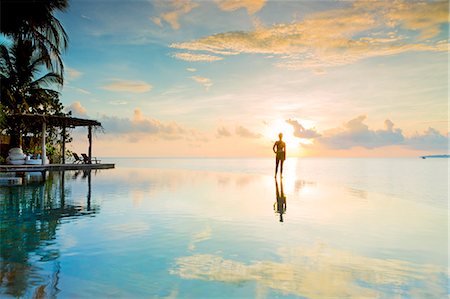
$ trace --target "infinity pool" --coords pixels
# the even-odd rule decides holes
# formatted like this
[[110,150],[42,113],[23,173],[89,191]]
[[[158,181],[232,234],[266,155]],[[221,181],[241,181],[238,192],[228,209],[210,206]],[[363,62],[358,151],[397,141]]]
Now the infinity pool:
[[283,180],[274,180],[272,159],[117,159],[117,169],[94,172],[52,172],[43,180],[39,174],[26,176],[23,186],[0,187],[1,246],[0,259],[0,297],[123,298],[448,298],[448,160],[388,159],[288,159]]

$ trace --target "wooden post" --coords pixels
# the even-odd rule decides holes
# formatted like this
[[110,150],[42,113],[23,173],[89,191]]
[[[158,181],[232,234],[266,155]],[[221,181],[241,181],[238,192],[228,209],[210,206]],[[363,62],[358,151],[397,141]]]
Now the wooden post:
[[62,156],[62,164],[65,164],[65,151],[66,135],[66,128],[64,125],[62,128],[62,154],[61,152]]
[[43,165],[47,164],[46,157],[46,124],[45,120],[43,120],[42,127],[42,138],[41,151],[41,155],[42,165]]
[[88,136],[89,142],[88,155],[90,162],[92,158],[92,126],[89,126],[88,129]]
[[88,172],[88,186],[87,203],[87,210],[90,211],[91,209],[91,170],[87,170]]
[[60,194],[61,201],[60,202],[60,206],[63,210],[65,206],[65,171],[62,171],[60,172],[61,176]]

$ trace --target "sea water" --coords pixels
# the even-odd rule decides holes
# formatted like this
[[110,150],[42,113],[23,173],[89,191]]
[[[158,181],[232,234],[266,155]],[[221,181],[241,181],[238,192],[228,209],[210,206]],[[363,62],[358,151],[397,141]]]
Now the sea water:
[[78,171],[48,173],[44,181],[38,174],[25,175],[23,186],[0,186],[0,297],[119,298],[448,298],[448,159],[286,159],[282,180],[274,178],[274,161],[270,159],[122,159],[103,159],[116,163],[116,169],[86,172]]

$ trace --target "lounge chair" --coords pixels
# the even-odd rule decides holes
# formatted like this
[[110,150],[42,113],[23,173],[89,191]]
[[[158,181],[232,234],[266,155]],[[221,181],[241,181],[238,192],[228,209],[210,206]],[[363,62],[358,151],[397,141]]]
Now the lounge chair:
[[92,162],[96,162],[94,163],[97,164],[101,162],[102,161],[96,158],[97,157],[93,157],[89,158],[85,153],[82,153],[83,160],[85,164],[92,164]]
[[74,158],[74,162],[72,163],[76,164],[80,164],[84,163],[83,159],[82,159],[77,155],[79,154],[73,153],[72,154]]

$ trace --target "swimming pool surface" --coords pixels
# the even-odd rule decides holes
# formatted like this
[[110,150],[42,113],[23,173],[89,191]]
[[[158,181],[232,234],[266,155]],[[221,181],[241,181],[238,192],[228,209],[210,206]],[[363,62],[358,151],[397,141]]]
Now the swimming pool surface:
[[448,297],[448,160],[392,159],[287,159],[283,181],[273,179],[273,161],[269,159],[118,159],[116,169],[93,172],[50,172],[44,182],[38,175],[28,175],[23,186],[0,187],[0,293],[1,297],[120,298],[442,298]]

